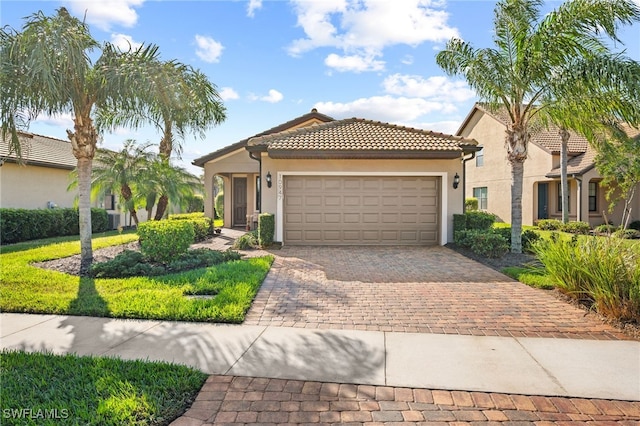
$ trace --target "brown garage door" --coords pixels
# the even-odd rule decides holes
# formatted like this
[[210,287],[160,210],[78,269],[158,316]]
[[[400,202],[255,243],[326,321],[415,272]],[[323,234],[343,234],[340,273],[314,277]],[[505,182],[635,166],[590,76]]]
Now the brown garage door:
[[439,234],[439,204],[438,199],[439,177],[378,176],[284,176],[284,243],[294,245],[437,245]]

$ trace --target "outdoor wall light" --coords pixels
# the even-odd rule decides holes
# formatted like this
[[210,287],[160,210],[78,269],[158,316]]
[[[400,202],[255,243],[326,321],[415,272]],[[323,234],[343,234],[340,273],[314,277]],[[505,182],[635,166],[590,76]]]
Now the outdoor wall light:
[[460,181],[460,176],[456,173],[453,180],[453,188],[456,189],[458,188]]
[[272,177],[270,172],[268,172],[266,176],[266,179],[267,187],[270,188],[272,187]]

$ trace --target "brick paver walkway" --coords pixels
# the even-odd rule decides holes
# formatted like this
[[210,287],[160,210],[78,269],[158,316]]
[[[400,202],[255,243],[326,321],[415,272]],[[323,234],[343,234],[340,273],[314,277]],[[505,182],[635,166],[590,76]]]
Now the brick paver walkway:
[[626,335],[591,315],[558,299],[549,292],[532,288],[512,280],[504,275],[444,247],[287,247],[273,251],[276,259],[243,324],[280,326],[475,335],[604,339],[627,339]]
[[[624,334],[545,292],[522,285],[495,271],[443,247],[286,247],[272,252],[276,259],[247,316],[245,324],[282,326],[457,334],[604,339],[625,339]],[[174,422],[174,426],[216,424],[308,424],[487,425],[640,425],[640,403],[636,402],[386,387],[214,375],[209,378],[190,409]]]
[[493,424],[518,425],[640,425],[640,403],[603,400],[498,394],[491,393],[431,390],[270,379],[224,376],[210,376],[192,407],[180,418],[174,422],[173,426],[198,426],[208,424],[303,424],[320,423],[329,424],[458,425],[489,425]]

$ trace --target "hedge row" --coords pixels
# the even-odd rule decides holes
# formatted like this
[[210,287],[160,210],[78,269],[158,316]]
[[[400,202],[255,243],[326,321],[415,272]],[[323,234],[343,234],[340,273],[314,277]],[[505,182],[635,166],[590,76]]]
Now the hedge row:
[[[78,209],[72,208],[38,209],[24,209],[0,208],[0,244],[8,244],[37,239],[73,235],[79,235],[79,216]],[[92,230],[95,233],[108,231],[108,215],[105,209],[91,208]]]

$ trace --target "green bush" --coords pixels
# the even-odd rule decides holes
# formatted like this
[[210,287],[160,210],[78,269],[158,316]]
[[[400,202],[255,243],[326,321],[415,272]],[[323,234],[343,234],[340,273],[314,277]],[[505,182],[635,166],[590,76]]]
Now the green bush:
[[258,218],[258,241],[259,245],[263,247],[267,247],[273,244],[275,232],[275,219],[274,215],[267,213],[261,213]]
[[223,219],[224,217],[224,195],[223,191],[221,191],[216,195],[214,204],[216,212],[216,219]]
[[562,221],[555,219],[540,219],[537,223],[538,228],[542,230],[550,230],[552,231],[557,230],[561,230],[563,225]]
[[491,213],[480,211],[473,211],[465,213],[466,219],[466,229],[482,230],[486,230],[491,229],[496,220],[496,216]]
[[522,232],[521,243],[522,241],[522,247],[523,251],[529,253],[533,253],[533,248],[534,244],[541,239],[541,235],[531,229],[527,229]]
[[617,229],[618,231],[618,227],[610,224],[602,224],[597,226],[594,230],[597,234],[606,234],[608,235],[614,233]]
[[139,236],[142,254],[152,261],[167,264],[173,259],[182,254],[186,253],[190,245],[194,242],[195,236],[194,226],[191,221],[173,220],[167,220],[165,221],[148,221],[139,224],[137,232]]
[[470,197],[465,199],[465,211],[474,211],[478,210],[478,199],[474,197]]
[[258,248],[258,231],[254,230],[243,235],[236,239],[232,247],[233,249],[242,250],[246,250],[252,248]]
[[509,251],[509,241],[499,233],[494,230],[466,230],[462,231],[454,232],[454,242],[460,246],[468,248],[475,253],[481,256],[492,258],[497,258],[501,257]]
[[545,267],[547,272],[562,291],[576,299],[590,302],[602,314],[621,321],[640,321],[640,252],[624,241],[613,238],[587,237],[567,239],[560,238],[553,233],[551,238],[541,240],[534,245],[534,252]]
[[170,215],[168,219],[173,220],[189,221],[193,224],[195,236],[195,242],[203,241],[213,236],[214,232],[213,220],[211,218],[205,217],[203,212],[195,212],[197,213],[180,214]]
[[[72,208],[38,209],[22,209],[0,208],[0,239],[2,244],[9,244],[36,239],[73,235],[79,235],[79,216],[78,209]],[[91,208],[92,232],[97,233],[108,230],[108,213],[103,209]]]
[[161,266],[146,263],[143,254],[137,251],[125,250],[112,259],[108,261],[98,263],[94,263],[91,267],[89,272],[90,276],[100,278],[119,278],[135,276],[150,276],[161,275],[165,273],[165,268]]
[[577,234],[588,235],[591,229],[590,226],[587,222],[577,221],[571,221],[562,225],[561,230],[568,233]]
[[454,214],[453,217],[453,224],[454,236],[456,231],[462,231],[466,229],[466,215],[464,214]]
[[623,230],[622,229],[615,231],[612,235],[613,237],[623,239],[640,239],[640,231],[633,229],[629,229]]
[[636,220],[629,223],[628,228],[628,229],[632,229],[640,231],[640,220]]

